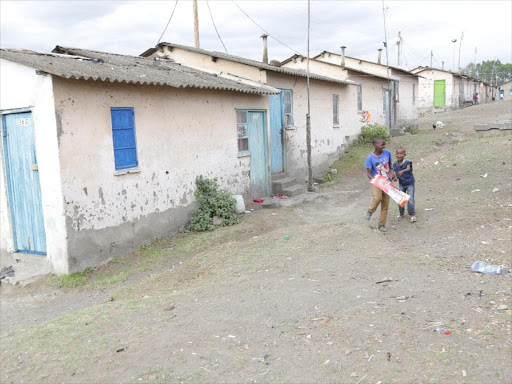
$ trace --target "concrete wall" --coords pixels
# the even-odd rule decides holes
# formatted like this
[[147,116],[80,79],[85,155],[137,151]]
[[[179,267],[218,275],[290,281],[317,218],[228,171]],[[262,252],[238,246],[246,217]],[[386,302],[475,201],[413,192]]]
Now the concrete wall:
[[[322,74],[331,77],[343,80],[351,80],[362,85],[362,104],[363,110],[368,110],[372,116],[372,123],[377,123],[385,125],[385,116],[383,102],[384,95],[383,90],[388,88],[388,81],[377,77],[365,76],[353,71],[350,71],[341,67],[328,64],[315,60],[310,60],[310,68],[311,72]],[[340,103],[341,107],[353,112],[353,119],[357,120],[357,125],[352,119],[352,123],[355,131],[359,130],[361,126],[359,122],[360,116],[357,112],[357,88],[353,85],[348,94],[354,93],[353,95],[349,95]],[[285,67],[300,69],[306,69],[306,61],[298,60],[284,64]]]
[[[342,153],[345,146],[359,135],[361,125],[356,109],[356,87],[347,85],[311,80],[310,86],[311,108],[312,156],[313,174],[317,175],[325,171]],[[293,112],[294,122],[293,127],[286,129],[285,144],[285,168],[289,175],[295,177],[303,183],[307,180],[306,118],[307,108],[307,100],[306,79],[269,72],[267,76],[268,85],[282,89],[291,89],[293,93]],[[333,123],[333,94],[339,95],[339,114],[340,124],[336,126]]]
[[[391,75],[400,78],[399,83],[399,99],[396,105],[397,107],[397,124],[399,128],[408,126],[417,127],[418,125],[418,106],[419,78],[415,76],[411,76],[399,71],[391,69]],[[413,87],[414,89],[414,98],[413,95]]]
[[[212,60],[211,56],[200,53],[191,52],[182,49],[165,47],[154,54],[161,57],[166,56],[184,65],[205,69],[228,73],[248,79],[261,82],[277,88],[292,90],[294,96],[293,105],[294,129],[286,129],[285,152],[285,168],[290,176],[294,176],[301,180],[305,180],[307,170],[305,128],[306,102],[306,78],[293,76],[275,72],[262,70],[248,65],[220,59]],[[357,95],[355,86],[348,86],[341,84],[311,80],[311,93],[313,145],[312,161],[315,174],[322,172],[341,154],[341,146],[357,137],[360,133],[361,124],[356,110],[357,106]],[[332,118],[332,94],[339,94],[341,126],[333,129]],[[377,113],[375,119],[384,122],[382,116]],[[317,72],[327,76],[331,76],[331,72]],[[380,111],[382,111],[382,94],[380,94]],[[343,75],[334,78],[345,79],[349,75]],[[368,92],[372,89],[369,85]]]
[[[0,81],[1,85],[0,106],[2,113],[17,109],[31,109],[33,122],[42,196],[42,202],[47,248],[47,260],[55,272],[64,273],[68,271],[67,264],[66,230],[62,189],[59,168],[59,151],[57,139],[57,130],[52,83],[52,78],[48,75],[37,75],[34,69],[4,60],[0,60]],[[0,250],[4,257],[10,255],[13,250],[13,242],[10,211],[7,193],[3,146],[2,142],[2,154],[0,158],[0,217],[1,223]]]
[[[131,251],[155,238],[171,234],[188,222],[189,216],[196,205],[194,194],[196,176],[218,177],[220,186],[234,193],[248,195],[250,184],[250,157],[238,158],[236,119],[235,109],[267,109],[268,97],[231,92],[107,83],[54,79],[55,104],[60,127],[59,144],[70,263],[69,270],[74,271],[96,265]],[[110,107],[134,107],[139,172],[115,176]]]
[[458,108],[459,104],[459,88],[458,81],[454,80],[454,76],[450,73],[436,70],[430,68],[417,73],[423,78],[419,78],[419,91],[418,93],[419,97],[417,106],[420,111],[424,111],[433,109],[434,97],[434,80],[445,80],[446,88],[446,108]]
[[172,48],[168,46],[158,48],[160,49],[151,56],[165,57],[164,56],[177,62],[192,67],[212,70],[220,72],[225,72],[233,75],[263,83],[266,83],[266,72],[255,67],[222,59],[217,59],[213,60],[211,56],[176,48]]
[[505,83],[500,86],[501,89],[504,90],[504,100],[512,100],[512,94],[511,96],[512,90],[512,81],[508,81],[510,82]]

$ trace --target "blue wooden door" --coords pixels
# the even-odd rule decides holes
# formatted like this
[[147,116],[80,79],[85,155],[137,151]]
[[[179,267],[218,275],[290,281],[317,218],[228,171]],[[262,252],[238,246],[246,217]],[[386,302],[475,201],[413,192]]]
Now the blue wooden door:
[[265,112],[255,111],[249,111],[247,117],[249,150],[251,155],[250,164],[250,173],[251,191],[252,197],[259,197],[268,196],[269,192],[269,181],[268,177],[267,152],[266,117]]
[[270,95],[270,168],[272,174],[284,172],[283,151],[283,111],[282,94]]
[[7,181],[15,251],[42,254],[46,254],[46,243],[39,176],[35,145],[33,124],[30,111],[24,113],[8,114],[3,116],[3,139]]

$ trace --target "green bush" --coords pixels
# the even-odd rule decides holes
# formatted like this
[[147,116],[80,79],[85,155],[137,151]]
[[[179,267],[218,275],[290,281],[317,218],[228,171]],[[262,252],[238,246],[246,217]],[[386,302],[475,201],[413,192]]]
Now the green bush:
[[201,175],[196,178],[196,184],[197,188],[194,194],[197,198],[199,203],[199,208],[195,210],[190,222],[184,231],[212,231],[214,228],[213,221],[213,217],[219,217],[222,221],[221,226],[229,226],[238,223],[239,219],[236,213],[234,213],[236,202],[226,190],[220,189],[217,182],[217,178],[209,179]]
[[383,138],[387,141],[391,141],[391,137],[389,134],[386,126],[375,123],[373,124],[369,124],[361,128],[362,133],[357,140],[357,144],[371,144],[374,138],[379,137]]

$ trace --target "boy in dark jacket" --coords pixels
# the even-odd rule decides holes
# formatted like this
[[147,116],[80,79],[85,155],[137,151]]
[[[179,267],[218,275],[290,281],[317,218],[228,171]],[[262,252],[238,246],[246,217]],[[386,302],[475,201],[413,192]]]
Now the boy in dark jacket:
[[[417,220],[415,214],[415,203],[414,199],[415,179],[413,173],[413,163],[409,160],[405,158],[406,152],[403,147],[396,148],[396,155],[397,161],[392,165],[396,176],[395,181],[397,177],[399,181],[399,189],[408,194],[410,198],[407,205],[408,213],[411,217],[410,222],[416,222]],[[405,212],[405,208],[399,207],[400,214],[399,218],[404,216]]]

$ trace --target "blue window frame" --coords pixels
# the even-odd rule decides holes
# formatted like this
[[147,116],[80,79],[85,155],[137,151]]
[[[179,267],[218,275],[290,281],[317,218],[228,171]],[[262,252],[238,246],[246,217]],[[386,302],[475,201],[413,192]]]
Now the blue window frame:
[[134,112],[133,108],[111,108],[112,133],[115,164],[115,169],[119,170],[138,167],[138,163],[135,131]]
[[247,111],[243,110],[236,110],[237,120],[237,126],[238,148],[238,156],[240,157],[250,155],[249,148],[248,132],[248,128]]
[[283,107],[283,118],[284,126],[287,127],[292,127],[293,125],[293,94],[291,90],[282,90],[281,94]]

